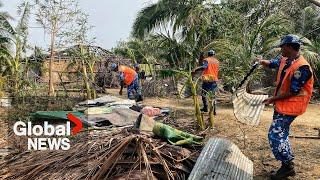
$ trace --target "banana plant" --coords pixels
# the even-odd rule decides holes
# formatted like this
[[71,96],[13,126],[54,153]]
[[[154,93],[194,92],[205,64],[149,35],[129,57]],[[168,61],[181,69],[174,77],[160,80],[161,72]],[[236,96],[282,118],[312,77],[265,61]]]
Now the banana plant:
[[96,98],[96,92],[94,86],[93,88],[94,80],[94,65],[97,60],[97,57],[89,50],[89,46],[86,46],[82,44],[80,44],[71,50],[70,54],[72,58],[71,62],[68,66],[68,68],[76,68],[80,73],[81,71],[81,77],[82,75],[86,91],[87,99],[92,99]]
[[[190,84],[191,88],[191,93],[193,101],[195,113],[195,118],[196,116],[197,123],[199,126],[201,130],[205,130],[205,125],[202,114],[201,115],[200,104],[199,99],[197,94],[198,84],[199,78],[193,80],[193,76],[190,69],[188,72],[184,71],[175,70],[173,71],[187,78],[187,83]],[[181,93],[180,91],[179,93]]]
[[4,88],[5,90],[6,81],[6,77],[4,77],[0,76],[0,97],[1,99],[4,95],[5,97]]
[[214,92],[209,92],[207,93],[207,97],[209,104],[209,120],[211,128],[214,128],[214,117],[215,113],[214,110],[215,112],[214,106],[215,108],[214,103],[216,103],[215,98],[216,98]]
[[29,3],[22,3],[18,8],[18,13],[20,16],[20,18],[17,25],[15,29],[15,34],[14,34],[12,39],[15,47],[15,51],[14,53],[7,56],[6,55],[5,61],[6,59],[6,65],[8,69],[10,80],[12,87],[12,91],[15,96],[17,94],[22,83],[23,76],[22,75],[22,64],[21,62],[23,54],[25,54],[27,46],[28,27],[28,23],[30,12],[30,7]]

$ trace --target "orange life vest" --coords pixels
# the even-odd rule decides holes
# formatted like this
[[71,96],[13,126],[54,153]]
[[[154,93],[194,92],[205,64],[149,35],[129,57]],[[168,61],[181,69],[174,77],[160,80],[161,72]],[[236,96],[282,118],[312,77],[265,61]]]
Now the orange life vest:
[[119,70],[117,71],[125,73],[124,74],[124,84],[126,85],[130,85],[133,81],[135,77],[137,74],[132,68],[125,66],[120,65],[119,68]]
[[[276,100],[275,103],[275,110],[279,113],[287,115],[291,115],[296,116],[303,114],[306,110],[308,105],[311,98],[313,87],[314,80],[312,76],[304,85],[301,89],[298,95],[286,99]],[[277,93],[276,95],[289,93],[290,92],[291,82],[291,78],[296,75],[299,76],[299,72],[297,72],[298,68],[304,65],[308,65],[312,74],[312,70],[309,63],[305,60],[303,56],[299,55],[301,56],[296,60],[292,62],[291,66],[287,69],[281,85]],[[280,61],[280,65],[279,70],[277,76],[277,87],[279,86],[281,73],[286,63],[286,58],[282,57]]]
[[208,62],[208,66],[207,69],[204,70],[202,76],[202,81],[205,82],[209,82],[218,81],[219,62],[216,58],[212,57],[209,57],[203,60]]

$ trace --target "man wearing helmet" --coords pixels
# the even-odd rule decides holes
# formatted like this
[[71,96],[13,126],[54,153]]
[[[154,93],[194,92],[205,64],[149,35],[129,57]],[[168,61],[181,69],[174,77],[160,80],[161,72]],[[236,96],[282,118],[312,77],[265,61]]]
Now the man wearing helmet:
[[200,55],[200,61],[202,61],[202,66],[195,68],[192,72],[192,74],[194,74],[198,71],[202,71],[202,77],[201,75],[202,81],[202,95],[203,107],[201,110],[201,111],[208,112],[208,108],[207,97],[209,93],[214,93],[215,89],[217,86],[218,76],[219,66],[219,62],[216,58],[215,56],[215,52],[213,50],[209,50],[208,53],[208,57],[204,59],[203,58],[203,54]]
[[121,87],[119,93],[121,95],[122,95],[122,91],[124,86],[126,85],[127,87],[127,97],[130,99],[136,99],[137,102],[144,100],[142,99],[141,90],[139,84],[139,80],[138,75],[135,70],[129,67],[121,65],[118,65],[114,63],[112,63],[111,66],[111,70],[115,72],[119,72],[120,85]]
[[282,166],[278,171],[271,174],[271,179],[281,179],[295,175],[294,165],[293,161],[294,157],[288,138],[290,125],[297,116],[304,113],[311,98],[313,86],[313,77],[312,70],[309,63],[305,59],[299,52],[301,43],[299,38],[295,35],[290,34],[282,37],[279,47],[281,48],[282,56],[276,58],[269,61],[268,60],[258,59],[259,63],[266,67],[278,69],[277,78],[277,85],[274,94],[274,96],[264,101],[265,104],[274,104],[274,110],[273,121],[270,127],[268,135],[270,146],[276,159],[282,162]]

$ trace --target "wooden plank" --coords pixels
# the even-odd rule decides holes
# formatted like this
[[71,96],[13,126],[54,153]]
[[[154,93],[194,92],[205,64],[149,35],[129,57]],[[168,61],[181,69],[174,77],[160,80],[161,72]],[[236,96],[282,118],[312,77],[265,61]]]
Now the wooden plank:
[[229,141],[225,139],[217,138],[211,138],[207,143],[201,153],[188,179],[189,180],[210,180],[214,179],[221,180],[228,180],[232,179],[243,180],[248,180],[253,179],[253,165],[252,161],[247,158],[240,150],[236,145]]

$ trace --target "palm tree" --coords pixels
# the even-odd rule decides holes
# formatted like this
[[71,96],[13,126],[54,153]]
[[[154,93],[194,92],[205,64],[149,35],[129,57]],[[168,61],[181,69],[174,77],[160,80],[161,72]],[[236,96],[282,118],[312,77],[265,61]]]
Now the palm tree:
[[[6,12],[1,11],[0,14],[0,73],[4,73],[3,72],[5,66],[5,62],[8,57],[10,57],[10,48],[12,44],[12,42],[11,40],[15,32],[13,28],[9,22],[9,19],[11,19],[11,16]],[[2,3],[0,1],[0,8],[2,7]]]
[[182,37],[184,37],[188,34],[195,32],[197,30],[197,25],[212,21],[211,16],[208,16],[213,12],[212,7],[206,0],[178,0],[174,1],[170,0],[161,0],[156,3],[146,7],[141,10],[138,15],[135,21],[133,26],[132,35],[137,38],[144,38],[149,33],[161,27],[171,26],[174,33],[178,30],[182,30]]
[[302,38],[303,44],[304,44],[301,49],[302,54],[303,54],[315,70],[316,68],[318,63],[319,65],[320,61],[320,41],[316,41],[312,42],[312,41],[306,38]]
[[[216,50],[219,58],[222,60],[223,77],[229,79],[225,82],[231,85],[236,83],[241,76],[250,66],[251,59],[255,56],[260,54],[269,57],[275,56],[277,48],[275,47],[279,40],[284,34],[293,33],[297,33],[297,24],[301,24],[300,19],[296,23],[292,18],[299,8],[306,5],[298,1],[276,1],[272,0],[258,1],[225,0],[219,5],[214,4],[199,0],[185,0],[175,1],[161,0],[156,3],[146,7],[140,11],[137,17],[132,30],[134,37],[143,38],[146,40],[153,39],[158,48],[156,59],[165,59],[173,67],[181,67],[181,64],[188,64],[195,61],[200,51],[205,51],[212,48]],[[159,33],[155,35],[154,31],[164,26],[170,29],[167,34]],[[286,9],[290,3],[294,5],[294,8],[289,8],[289,14]],[[312,25],[311,20],[305,22],[306,26]],[[310,14],[316,17],[313,10]]]
[[320,1],[318,0],[307,0],[310,2],[319,7],[320,7]]

